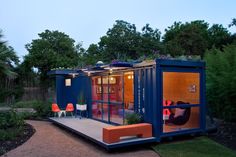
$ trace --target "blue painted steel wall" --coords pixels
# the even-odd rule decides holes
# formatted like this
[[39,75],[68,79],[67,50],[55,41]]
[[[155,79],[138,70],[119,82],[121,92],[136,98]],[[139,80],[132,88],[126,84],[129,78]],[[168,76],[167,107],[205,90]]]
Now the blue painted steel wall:
[[135,77],[134,81],[135,85],[134,86],[135,106],[135,111],[143,115],[144,121],[153,124],[153,135],[159,139],[159,135],[157,130],[159,127],[160,123],[156,122],[159,120],[157,114],[157,99],[156,76],[156,67],[155,65],[152,67],[148,67],[140,69],[134,71],[135,73]]
[[73,103],[74,107],[78,103],[78,99],[81,92],[84,96],[85,100],[88,105],[91,103],[91,87],[90,78],[86,76],[80,76],[75,78],[71,78],[71,86],[65,86],[65,80],[67,77],[67,75],[57,75],[56,78],[56,82],[57,98],[57,102],[59,106],[61,109],[65,109],[67,104],[69,103]]

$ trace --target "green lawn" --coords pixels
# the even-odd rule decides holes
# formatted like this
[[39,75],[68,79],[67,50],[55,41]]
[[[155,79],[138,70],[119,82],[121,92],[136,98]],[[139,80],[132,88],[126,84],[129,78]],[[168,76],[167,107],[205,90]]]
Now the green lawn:
[[178,142],[173,142],[165,144],[159,144],[155,146],[153,146],[153,149],[162,157],[236,157],[236,152],[221,145],[217,143],[206,137],[199,137],[191,140],[187,140]]

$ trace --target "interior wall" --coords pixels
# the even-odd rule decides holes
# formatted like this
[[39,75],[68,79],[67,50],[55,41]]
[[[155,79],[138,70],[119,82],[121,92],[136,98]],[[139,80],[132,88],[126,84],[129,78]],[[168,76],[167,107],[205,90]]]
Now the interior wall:
[[[194,73],[174,72],[163,72],[163,100],[170,100],[175,102],[176,103],[178,101],[188,102],[191,104],[199,104],[200,102],[200,74],[198,73]],[[195,89],[194,87],[195,85]]]
[[134,86],[134,82],[133,79],[134,81],[133,77],[134,79],[133,73],[128,73],[124,75],[124,102],[125,104],[134,103],[134,88],[133,90]]

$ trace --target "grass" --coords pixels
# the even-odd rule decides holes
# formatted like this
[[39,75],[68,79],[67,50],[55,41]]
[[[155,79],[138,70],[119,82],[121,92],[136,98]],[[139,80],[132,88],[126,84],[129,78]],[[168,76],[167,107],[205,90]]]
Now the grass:
[[182,141],[169,143],[153,146],[153,149],[162,157],[225,157],[236,157],[236,152],[217,143],[206,137],[199,137],[191,140]]

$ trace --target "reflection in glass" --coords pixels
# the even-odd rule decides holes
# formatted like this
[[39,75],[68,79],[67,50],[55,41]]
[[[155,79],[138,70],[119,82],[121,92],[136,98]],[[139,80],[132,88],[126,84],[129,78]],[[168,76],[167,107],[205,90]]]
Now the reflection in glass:
[[110,102],[122,102],[122,96],[123,98],[122,91],[122,75],[118,74],[114,75],[110,75],[109,77],[109,81],[114,83],[112,85],[111,82],[109,86]]
[[108,104],[104,103],[103,104],[103,119],[104,121],[108,121],[108,111],[109,107],[108,109]]
[[93,102],[92,105],[92,116],[93,118],[102,120],[102,104],[100,103]]
[[98,84],[98,80],[102,77],[98,76],[99,77],[92,77],[91,81],[92,79],[92,100],[101,100],[102,98],[102,92],[101,85]]
[[102,76],[102,80],[103,81],[106,80],[107,82],[106,81],[104,85],[103,82],[102,82],[103,94],[103,100],[104,102],[108,102],[108,90],[109,84],[108,86],[109,81],[108,80],[108,76]]
[[111,104],[110,107],[110,121],[114,123],[121,124],[123,124],[123,108],[121,104]]

